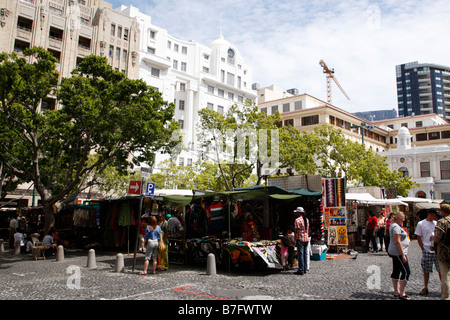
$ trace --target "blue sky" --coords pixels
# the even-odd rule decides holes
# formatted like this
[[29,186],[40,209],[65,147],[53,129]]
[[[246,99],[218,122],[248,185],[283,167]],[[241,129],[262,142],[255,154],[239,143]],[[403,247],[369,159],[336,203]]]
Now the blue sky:
[[245,61],[253,69],[253,82],[259,83],[261,87],[273,85],[286,89],[296,88],[302,93],[306,93],[326,101],[326,80],[319,63],[322,58],[329,67],[335,69],[335,75],[351,100],[347,100],[337,87],[333,84],[333,105],[350,112],[390,109],[397,109],[395,65],[415,61],[432,63],[450,66],[450,43],[449,39],[450,21],[450,7],[447,0],[422,1],[418,0],[318,0],[311,1],[297,0],[151,0],[108,0],[114,8],[122,4],[127,6],[131,4],[152,17],[153,24],[166,29],[172,35],[184,40],[191,40],[208,45],[218,37],[221,27],[224,38],[237,46]]

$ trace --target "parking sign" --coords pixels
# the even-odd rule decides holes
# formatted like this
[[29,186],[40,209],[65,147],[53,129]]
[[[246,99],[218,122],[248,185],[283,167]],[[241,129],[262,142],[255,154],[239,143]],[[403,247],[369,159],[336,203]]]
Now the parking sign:
[[146,186],[145,195],[146,197],[150,197],[154,195],[155,183],[147,182]]

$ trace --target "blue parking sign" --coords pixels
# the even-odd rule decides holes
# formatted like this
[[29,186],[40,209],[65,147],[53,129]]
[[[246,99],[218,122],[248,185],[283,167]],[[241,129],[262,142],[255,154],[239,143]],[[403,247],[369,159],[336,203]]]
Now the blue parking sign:
[[155,183],[147,182],[146,186],[145,195],[146,197],[150,197],[154,195],[155,185]]

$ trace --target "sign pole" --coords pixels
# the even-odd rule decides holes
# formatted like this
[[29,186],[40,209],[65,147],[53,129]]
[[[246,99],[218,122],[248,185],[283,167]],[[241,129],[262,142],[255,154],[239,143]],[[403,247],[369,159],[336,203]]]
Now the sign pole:
[[137,225],[136,234],[134,253],[132,270],[134,273],[135,268],[137,251],[139,239],[139,232],[141,220],[142,211],[143,199],[143,192],[144,178],[142,178],[140,195],[138,196],[140,197],[139,202],[138,221]]

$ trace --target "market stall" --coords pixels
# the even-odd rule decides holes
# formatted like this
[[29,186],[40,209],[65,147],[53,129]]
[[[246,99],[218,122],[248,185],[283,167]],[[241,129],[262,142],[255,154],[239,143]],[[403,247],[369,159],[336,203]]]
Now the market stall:
[[[185,217],[184,221],[186,245],[188,249],[186,257],[187,262],[205,263],[208,252],[215,253],[218,264],[226,264],[228,259],[234,265],[241,265],[245,264],[256,265],[262,263],[269,268],[281,268],[276,252],[276,244],[281,235],[285,234],[288,226],[292,226],[295,219],[293,209],[298,206],[304,206],[311,217],[320,211],[320,205],[321,193],[312,193],[307,190],[288,191],[278,187],[267,187],[255,186],[248,188],[237,189],[227,192],[196,192],[191,196],[163,196],[165,203],[180,205],[184,207]],[[255,238],[250,241],[243,239],[243,227],[249,214],[252,218],[252,227],[255,231]],[[321,230],[318,226],[315,230]]]
[[349,244],[349,249],[362,248],[365,241],[364,239],[369,210],[375,213],[381,212],[384,217],[388,217],[390,213],[399,210],[398,206],[404,206],[408,207],[408,204],[399,199],[377,199],[368,193],[346,193],[347,221],[347,225]]

